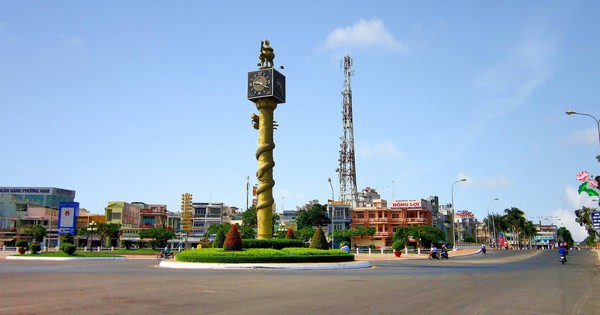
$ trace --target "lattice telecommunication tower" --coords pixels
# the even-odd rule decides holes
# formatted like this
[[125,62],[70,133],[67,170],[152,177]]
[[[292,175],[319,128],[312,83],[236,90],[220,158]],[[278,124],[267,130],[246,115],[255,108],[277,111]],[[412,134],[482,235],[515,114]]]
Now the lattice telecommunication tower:
[[343,135],[341,138],[340,149],[339,168],[336,170],[339,174],[340,190],[340,201],[344,204],[348,204],[354,207],[358,206],[358,196],[356,180],[355,155],[354,145],[353,124],[352,99],[351,78],[353,75],[352,65],[353,61],[350,56],[345,56],[342,62],[341,66],[344,72],[344,85],[342,93],[343,100],[342,105]]

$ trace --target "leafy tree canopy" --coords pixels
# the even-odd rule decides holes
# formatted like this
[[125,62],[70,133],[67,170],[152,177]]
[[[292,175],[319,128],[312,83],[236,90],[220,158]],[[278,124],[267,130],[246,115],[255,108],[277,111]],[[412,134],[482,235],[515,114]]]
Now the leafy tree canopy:
[[303,207],[298,213],[296,220],[297,225],[299,229],[303,229],[309,227],[318,227],[327,225],[331,223],[327,213],[327,205],[322,205],[315,201],[313,201]]

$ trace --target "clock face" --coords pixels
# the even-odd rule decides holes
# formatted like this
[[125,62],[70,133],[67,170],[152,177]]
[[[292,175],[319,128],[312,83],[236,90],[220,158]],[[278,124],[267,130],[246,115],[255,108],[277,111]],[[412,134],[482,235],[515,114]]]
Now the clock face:
[[248,75],[248,98],[258,98],[267,96],[271,96],[273,92],[272,89],[273,84],[272,79],[272,72],[268,70],[263,70],[251,72]]

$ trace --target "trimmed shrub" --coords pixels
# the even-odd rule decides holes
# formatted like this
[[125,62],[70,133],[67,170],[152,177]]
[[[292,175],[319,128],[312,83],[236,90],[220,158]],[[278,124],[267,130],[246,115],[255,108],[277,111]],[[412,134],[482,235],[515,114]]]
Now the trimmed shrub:
[[223,230],[223,228],[219,228],[213,241],[212,246],[214,248],[223,248],[226,236]]
[[29,251],[33,254],[35,254],[39,253],[41,249],[41,245],[38,243],[32,243],[30,244],[29,245]]
[[303,243],[302,240],[292,239],[242,239],[242,248],[265,248],[280,249],[288,247],[305,247],[304,241]]
[[16,242],[15,246],[19,248],[24,248],[24,249],[28,248],[28,242],[25,240],[21,239]]
[[303,248],[285,248],[281,250],[267,249],[246,249],[239,251],[228,251],[223,249],[209,248],[207,249],[201,249],[187,250],[180,253],[176,256],[176,261],[189,262],[218,263],[306,263],[329,262],[343,262],[354,261],[354,255],[339,251],[323,250]]
[[295,239],[295,238],[294,234],[293,229],[289,228],[286,233],[286,234],[285,238],[288,239]]
[[321,227],[319,226],[315,232],[311,240],[311,244],[310,244],[309,248],[320,249],[329,249],[329,245],[328,244],[324,233]]
[[60,247],[61,251],[62,251],[67,254],[70,255],[74,254],[77,248],[76,245],[69,243],[63,243]]
[[231,250],[235,251],[242,250],[242,242],[240,234],[236,226],[237,225],[232,225],[232,226],[228,233],[224,243],[223,245],[223,249],[227,250]]

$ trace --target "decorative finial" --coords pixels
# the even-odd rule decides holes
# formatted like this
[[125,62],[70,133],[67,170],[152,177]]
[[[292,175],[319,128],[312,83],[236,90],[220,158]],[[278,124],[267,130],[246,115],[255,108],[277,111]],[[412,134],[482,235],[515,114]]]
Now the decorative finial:
[[269,46],[270,43],[268,39],[264,40],[266,41],[261,41],[260,51],[259,58],[261,62],[256,65],[260,67],[260,69],[272,68],[274,65],[273,59],[274,61],[275,56],[273,48]]

